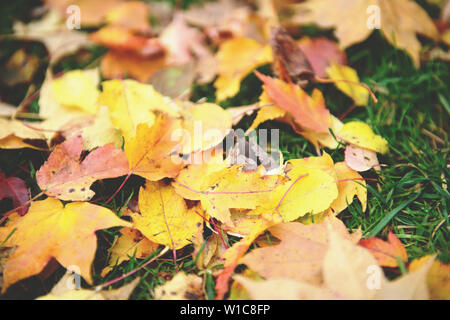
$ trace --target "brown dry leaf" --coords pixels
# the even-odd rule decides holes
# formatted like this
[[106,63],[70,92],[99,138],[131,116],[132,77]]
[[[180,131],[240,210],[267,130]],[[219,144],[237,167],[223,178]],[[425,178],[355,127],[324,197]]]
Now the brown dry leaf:
[[[270,41],[274,56],[274,70],[278,78],[289,83],[297,83],[300,87],[305,87],[314,80],[315,76],[314,72],[308,60],[300,47],[288,33],[280,26],[273,27]],[[264,79],[259,78],[264,82]]]
[[203,282],[202,278],[196,275],[192,274],[187,275],[183,272],[180,272],[175,275],[173,279],[162,285],[155,288],[155,300],[203,300],[204,298],[203,289],[202,291]]
[[115,149],[112,143],[98,148],[81,160],[81,154],[83,149],[81,136],[74,136],[69,140],[56,147],[47,160],[36,173],[36,179],[39,186],[45,194],[56,197],[62,200],[71,201],[86,201],[91,199],[95,193],[89,188],[96,180],[119,177],[128,173],[128,162],[125,153],[120,149]]
[[419,54],[421,49],[421,45],[417,38],[416,33],[437,40],[439,35],[435,26],[429,16],[415,1],[409,0],[316,0],[295,5],[296,13],[291,22],[297,24],[314,23],[323,28],[335,28],[335,34],[339,41],[341,48],[346,48],[367,38],[376,26],[378,17],[381,31],[389,42],[407,51],[417,67],[420,63]]

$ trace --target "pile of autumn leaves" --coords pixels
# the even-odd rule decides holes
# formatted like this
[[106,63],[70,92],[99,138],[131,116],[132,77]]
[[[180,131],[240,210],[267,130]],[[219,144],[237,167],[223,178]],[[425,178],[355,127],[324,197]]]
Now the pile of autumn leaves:
[[[376,153],[387,153],[388,142],[374,133],[367,124],[360,122],[343,123],[328,112],[321,92],[315,89],[310,96],[298,85],[255,72],[263,84],[263,92],[257,105],[223,109],[215,103],[195,103],[163,95],[151,85],[133,80],[108,80],[101,82],[99,69],[69,71],[57,78],[49,71],[40,90],[39,101],[41,123],[31,123],[1,119],[0,148],[39,148],[35,141],[46,141],[51,146],[56,132],[65,140],[53,148],[47,160],[36,173],[37,183],[48,199],[28,202],[6,193],[1,197],[10,197],[22,206],[20,210],[4,217],[6,224],[0,228],[0,243],[5,247],[16,248],[6,260],[2,292],[18,281],[40,273],[53,257],[66,268],[76,265],[85,281],[92,284],[91,267],[97,248],[96,230],[122,226],[120,236],[111,248],[109,265],[102,271],[103,275],[130,257],[145,258],[163,246],[175,251],[193,244],[193,256],[200,270],[212,270],[216,278],[217,297],[268,299],[351,299],[428,298],[430,288],[435,298],[443,297],[444,288],[436,280],[446,276],[446,267],[428,256],[409,264],[409,273],[392,282],[385,278],[379,266],[395,268],[409,261],[405,249],[395,236],[389,235],[389,243],[375,238],[362,241],[360,229],[351,234],[337,217],[357,196],[365,212],[367,197],[364,178],[357,172],[379,167]],[[336,163],[325,151],[316,157],[289,160],[270,173],[261,165],[254,171],[246,171],[229,157],[224,160],[221,150],[216,148],[242,117],[257,111],[257,115],[248,132],[255,130],[263,121],[276,120],[285,122],[319,149],[345,147],[345,161]],[[217,100],[221,101],[236,94],[244,77],[261,65],[274,62],[270,44],[237,34],[220,43],[215,57],[200,47],[188,49],[197,57],[212,59],[217,65]],[[111,49],[100,65],[103,76],[113,79],[123,72],[123,65],[131,50],[142,59],[143,50],[160,46],[149,40],[132,38],[133,32],[116,25],[121,19],[111,19],[115,22],[92,34],[91,39]],[[127,179],[132,174],[147,179],[138,196],[138,208],[122,207],[120,219],[113,211],[93,203],[94,193],[90,188],[94,181],[120,177]],[[340,54],[310,60],[317,75],[350,82],[337,82],[336,86],[360,106],[368,105],[369,93],[359,85],[356,71],[344,65],[345,59],[333,59]],[[202,278],[181,273],[155,292],[156,299],[202,297]],[[187,44],[175,36],[177,30],[193,30],[178,15],[162,40],[170,54]],[[261,35],[265,34],[275,18],[261,8],[259,22],[264,21]],[[228,246],[227,234],[242,237],[240,241]],[[120,66],[119,74],[109,72],[112,59]],[[239,275],[233,272],[240,263],[249,268]],[[214,231],[208,239],[202,238],[205,226]],[[337,49],[322,39],[315,46]],[[198,76],[207,78],[202,67],[197,64]],[[150,53],[145,58],[154,67],[155,57]],[[168,288],[176,288],[176,296],[167,296]],[[189,164],[185,159],[200,159],[205,161]],[[256,243],[260,247],[247,253],[251,245]],[[62,294],[72,298],[74,293],[69,291]],[[262,237],[267,230],[273,238]],[[129,73],[139,80],[140,75]],[[132,58],[124,66],[134,63]],[[77,298],[93,297],[88,294]]]

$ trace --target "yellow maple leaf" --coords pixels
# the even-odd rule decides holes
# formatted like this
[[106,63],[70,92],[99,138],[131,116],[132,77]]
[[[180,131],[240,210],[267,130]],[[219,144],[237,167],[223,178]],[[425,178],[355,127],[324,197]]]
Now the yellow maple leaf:
[[273,58],[270,45],[263,45],[253,39],[241,37],[237,37],[224,42],[220,47],[216,57],[219,65],[218,70],[219,76],[213,85],[217,88],[216,97],[218,101],[222,101],[237,94],[239,90],[240,83],[248,73],[259,66],[271,62]]
[[67,268],[74,265],[79,267],[81,275],[87,282],[92,282],[90,271],[97,247],[96,231],[117,226],[131,226],[131,224],[118,218],[110,209],[84,202],[73,202],[64,206],[62,202],[53,198],[48,198],[44,200],[32,202],[28,213],[22,217],[18,217],[15,213],[8,225],[0,228],[0,241],[4,241],[15,228],[16,230],[4,245],[8,247],[18,247],[5,263],[3,293],[12,284],[20,280],[40,273],[51,259],[55,258],[61,265]]
[[242,166],[235,165],[218,171],[212,172],[208,175],[203,177],[200,183],[195,184],[200,188],[196,190],[190,187],[196,183],[190,183],[197,176],[193,175],[184,175],[181,180],[177,179],[177,183],[181,186],[177,188],[185,188],[190,191],[188,195],[191,200],[200,200],[203,207],[209,215],[228,225],[232,225],[230,210],[231,208],[250,209],[255,209],[275,188],[282,178],[275,175],[267,176],[263,176],[261,170],[250,172],[246,172],[242,171]]
[[338,196],[338,189],[334,177],[325,171],[311,167],[304,166],[295,160],[289,160],[287,168],[288,170],[287,175],[290,180],[279,186],[264,199],[255,210],[253,210],[248,214],[255,215],[280,214],[284,222],[292,221],[309,213],[316,214],[328,209],[330,205]]
[[128,159],[131,172],[152,181],[156,181],[168,177],[172,178],[176,176],[184,166],[182,159],[178,157],[178,153],[181,149],[182,145],[179,140],[179,135],[176,140],[172,135],[177,130],[181,130],[181,120],[171,118],[167,116],[163,116],[157,118],[155,123],[151,127],[146,124],[138,124],[136,136],[125,144],[125,152]]
[[172,104],[154,89],[151,85],[143,84],[133,80],[110,80],[102,83],[103,90],[98,99],[98,103],[109,107],[112,121],[115,127],[121,130],[123,135],[127,141],[134,137],[136,133],[137,125],[144,123],[151,127],[156,119],[154,111],[161,111],[173,116],[178,116],[178,111],[176,105]]
[[194,211],[199,208],[188,208],[184,199],[176,193],[173,187],[162,182],[155,182],[147,181],[145,188],[141,188],[139,195],[139,206],[141,213],[133,213],[131,214],[135,227],[145,236],[151,241],[168,246],[173,249],[179,249],[191,243],[193,237],[202,224],[202,217]]
[[337,184],[338,190],[338,196],[336,200],[334,200],[330,207],[335,215],[341,212],[346,209],[348,205],[352,203],[355,195],[357,196],[361,203],[362,211],[365,211],[367,203],[367,194],[366,183],[358,172],[348,167],[345,162],[339,162],[334,165],[334,170],[336,174],[338,180]]
[[338,137],[348,143],[350,143],[360,147],[378,152],[383,154],[388,152],[388,143],[385,139],[380,136],[376,135],[370,127],[366,123],[355,121],[351,121],[353,122],[345,123],[343,127],[337,134]]

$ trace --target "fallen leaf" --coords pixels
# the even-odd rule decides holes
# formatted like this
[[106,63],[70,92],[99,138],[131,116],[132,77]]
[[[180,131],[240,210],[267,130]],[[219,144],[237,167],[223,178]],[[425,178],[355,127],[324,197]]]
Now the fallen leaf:
[[[442,262],[438,260],[434,260],[431,267],[428,272],[427,277],[427,284],[429,291],[430,299],[435,300],[450,300],[450,265]],[[418,259],[413,260],[409,266],[409,271],[412,272],[417,270],[426,265],[429,260],[433,260],[433,255],[429,255]]]
[[360,174],[352,169],[344,162],[339,162],[334,165],[334,170],[337,176],[338,198],[334,200],[330,207],[335,215],[339,214],[341,212],[347,208],[353,201],[355,195],[357,196],[361,203],[363,213],[366,209],[367,203],[367,194],[366,183]]
[[427,284],[427,275],[434,262],[434,257],[429,259],[419,267],[413,271],[411,271],[405,275],[392,281],[386,283],[377,293],[375,297],[378,300],[429,300],[429,294]]
[[388,152],[388,143],[385,139],[380,136],[376,135],[370,127],[365,123],[356,121],[352,121],[345,124],[341,130],[337,134],[338,137],[348,143],[350,143],[362,148],[368,149],[379,153],[384,154]]
[[241,171],[242,166],[236,165],[209,174],[203,177],[200,183],[200,188],[194,191],[191,186],[194,185],[191,181],[196,177],[187,175],[177,180],[179,185],[179,189],[183,188],[190,189],[189,199],[194,200],[200,200],[203,207],[209,215],[228,225],[232,224],[230,212],[230,208],[251,209],[255,209],[275,188],[280,181],[280,177],[275,175],[267,176],[263,176],[260,171],[248,172]]
[[27,126],[23,122],[16,120],[8,120],[0,118],[0,149],[5,149],[30,148],[36,148],[30,143],[34,140],[46,140],[45,136],[38,130],[34,130]]
[[336,61],[339,65],[347,65],[347,60],[345,52],[339,49],[338,43],[330,40],[324,37],[312,38],[307,37],[303,37],[297,42],[309,62],[314,72],[317,77],[322,78],[326,77],[326,68]]
[[218,145],[230,131],[232,126],[232,119],[230,114],[221,107],[212,103],[206,103],[196,104],[188,102],[183,102],[181,114],[183,119],[182,123],[183,131],[183,144],[182,153],[185,154],[206,150]]
[[408,263],[408,256],[406,250],[400,240],[396,237],[394,233],[389,232],[388,237],[388,242],[387,242],[375,237],[373,237],[366,239],[362,239],[358,244],[368,249],[374,256],[377,260],[380,266],[391,267],[399,267],[397,258],[404,263]]
[[83,149],[81,136],[74,136],[69,140],[56,147],[47,160],[36,173],[37,182],[42,191],[49,196],[53,196],[66,201],[86,201],[91,199],[95,193],[89,188],[96,180],[117,177],[127,174],[129,169],[128,162],[125,153],[120,149],[115,149],[112,143],[98,148],[81,160],[81,154]]
[[50,10],[42,19],[28,24],[17,21],[13,24],[14,37],[21,39],[26,39],[40,41],[46,46],[50,56],[50,63],[52,64],[59,60],[60,58],[81,48],[93,45],[88,39],[87,33],[79,32],[68,29],[62,16],[56,10]]
[[324,99],[321,92],[314,88],[314,90],[311,97],[297,85],[287,83],[281,80],[272,78],[255,71],[255,73],[264,84],[264,89],[270,99],[278,106],[289,113],[297,124],[307,129],[320,133],[327,132],[330,125],[330,113],[328,109],[326,109]]
[[[334,83],[337,88],[343,92],[348,96],[353,99],[357,106],[367,106],[369,99],[369,94],[368,90],[360,85],[356,84],[360,82],[357,72],[353,68],[333,62],[326,70],[326,73],[330,79],[335,81]],[[338,80],[345,80],[353,82],[353,83],[344,82]]]
[[5,263],[3,293],[12,284],[18,281],[40,273],[51,259],[55,258],[60,264],[66,268],[70,266],[78,266],[84,279],[90,283],[92,282],[90,270],[95,254],[97,245],[96,231],[117,226],[132,226],[127,222],[120,219],[109,209],[85,202],[73,202],[64,206],[62,202],[51,197],[45,200],[32,202],[28,214],[22,217],[12,217],[11,223],[4,227],[0,227],[0,238],[3,242],[15,228],[16,230],[4,245],[8,247],[18,247]]
[[154,111],[160,111],[176,117],[178,114],[177,108],[167,100],[150,85],[145,84],[132,80],[111,80],[102,82],[103,90],[98,99],[98,103],[109,107],[112,121],[115,127],[121,130],[127,142],[136,135],[136,129],[139,124],[145,124],[151,127],[154,123],[156,118]]
[[[290,22],[297,24],[315,23],[321,28],[335,28],[335,34],[339,41],[341,48],[346,48],[367,38],[377,26],[378,18],[381,31],[387,40],[392,44],[407,51],[416,66],[419,66],[419,56],[421,45],[415,34],[424,35],[436,40],[440,37],[432,21],[427,14],[416,2],[409,0],[363,0],[337,0],[315,0],[302,3],[295,6],[296,13]],[[416,21],[421,21],[420,25]]]
[[281,240],[280,244],[253,250],[242,258],[241,263],[245,264],[252,270],[267,279],[275,279],[279,278],[290,279],[312,284],[319,285],[323,282],[322,275],[322,268],[325,256],[329,246],[329,233],[327,227],[329,222],[337,232],[349,239],[350,237],[344,224],[338,218],[330,217],[318,224],[305,225],[297,222],[284,223],[274,226],[269,229],[271,235]]
[[191,243],[192,239],[196,232],[202,225],[202,218],[194,211],[198,208],[189,208],[183,198],[177,194],[171,185],[165,185],[164,182],[155,182],[147,181],[145,188],[141,188],[139,195],[139,206],[141,213],[133,213],[131,214],[135,228],[136,228],[151,241],[168,246],[173,249],[179,249]]
[[240,87],[240,83],[244,78],[247,75],[256,68],[272,61],[272,52],[270,46],[261,44],[252,39],[239,37],[227,41],[222,44],[221,45],[216,55],[218,63],[218,72],[219,76],[214,83],[216,90],[216,97],[218,101],[222,101],[228,98],[232,97],[238,93]]
[[[314,72],[309,62],[301,48],[287,32],[280,26],[274,26],[272,32],[270,41],[274,55],[274,69],[280,79],[289,83],[297,83],[299,86],[304,87],[310,82],[314,80],[315,76]],[[260,78],[263,82],[265,81]]]
[[[324,281],[329,289],[340,294],[344,299],[373,299],[377,293],[376,289],[366,284],[371,273],[368,272],[373,266],[378,267],[376,259],[372,256],[370,252],[364,248],[357,245],[330,228],[329,235],[329,248],[324,258],[323,273]],[[384,276],[381,272],[380,279],[380,287],[385,281]]]
[[98,111],[92,124],[87,126],[82,129],[82,134],[83,148],[86,150],[92,150],[96,148],[107,144],[112,143],[115,148],[119,148],[123,145],[123,140],[119,130],[115,129],[111,121],[110,116],[109,109],[105,106],[101,106]]
[[164,48],[158,39],[138,34],[127,28],[109,25],[104,27],[97,31],[90,34],[89,38],[94,42],[117,51],[119,51],[138,54],[144,57],[155,57],[164,53]]
[[[98,105],[96,104],[100,91],[96,88],[100,80],[100,75],[98,69],[92,69],[90,70],[74,70],[66,73],[60,77],[53,80],[51,84],[54,98],[57,103],[68,108],[77,108],[87,112],[88,113],[96,113]],[[46,116],[43,112],[42,116]]]
[[66,10],[71,5],[75,5],[78,7],[81,14],[81,21],[80,21],[83,26],[88,26],[92,27],[98,25],[103,22],[108,12],[119,6],[125,2],[122,0],[106,0],[101,2],[88,0],[45,0],[44,2],[49,6],[57,10],[64,15],[69,15],[73,12]]
[[136,79],[142,82],[147,82],[156,72],[161,70],[167,66],[165,55],[152,56],[148,57],[133,52],[116,50],[110,50],[102,57],[101,66],[101,70],[104,77],[108,79],[123,78],[126,76]]
[[151,127],[146,124],[138,124],[136,136],[125,144],[125,152],[128,158],[130,169],[131,172],[152,181],[160,180],[167,177],[172,178],[176,177],[181,170],[185,165],[182,158],[178,157],[183,144],[180,140],[181,136],[175,134],[182,131],[181,122],[179,119],[174,119],[167,116],[157,118]]
[[140,281],[139,277],[118,289],[104,290],[70,289],[75,287],[72,273],[67,272],[47,295],[36,298],[36,300],[128,300],[131,294]]
[[263,281],[255,281],[242,276],[237,275],[233,278],[245,288],[252,299],[257,300],[331,300],[337,297],[329,290],[290,279],[284,279],[280,278]]
[[122,262],[130,260],[131,257],[138,259],[146,258],[156,251],[158,249],[159,245],[151,241],[146,238],[136,229],[125,227],[120,230],[121,235],[117,238],[113,246],[109,250],[110,255],[109,259],[108,266],[102,270],[102,276],[104,276],[116,266],[120,265]]
[[30,196],[25,182],[21,179],[17,177],[7,177],[4,173],[0,171],[0,200],[7,198],[12,199],[12,204],[14,208],[20,207],[17,211],[18,214],[22,216],[26,214],[29,208],[29,204]]
[[290,180],[279,186],[261,201],[256,209],[252,210],[249,215],[268,215],[279,214],[282,218],[284,222],[290,222],[309,213],[316,214],[328,209],[331,204],[338,196],[338,190],[335,179],[333,176],[322,170],[305,166],[293,160],[288,162],[287,170],[291,169],[286,173]]
[[373,168],[379,170],[379,164],[376,152],[350,144],[345,148],[345,161],[348,166],[352,169],[360,172],[369,170]]
[[168,63],[173,64],[184,64],[196,58],[202,59],[204,57],[212,55],[205,45],[205,40],[203,34],[198,29],[190,27],[188,25],[185,21],[182,12],[176,12],[170,25],[165,28],[159,37],[160,41],[169,51]]
[[202,278],[196,275],[192,274],[187,275],[183,272],[178,272],[171,280],[162,285],[158,286],[155,290],[155,300],[203,300],[204,298],[203,292],[202,288],[203,282]]
[[150,14],[149,6],[145,3],[137,1],[120,2],[117,6],[113,6],[112,9],[108,10],[105,16],[105,20],[108,25],[123,27],[137,32],[146,33],[150,32],[149,18]]

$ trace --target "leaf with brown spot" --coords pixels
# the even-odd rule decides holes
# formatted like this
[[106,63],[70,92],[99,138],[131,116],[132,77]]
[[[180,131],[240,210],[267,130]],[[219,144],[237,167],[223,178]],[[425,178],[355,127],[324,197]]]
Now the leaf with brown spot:
[[129,170],[128,162],[125,153],[120,149],[115,149],[112,143],[98,148],[88,154],[84,160],[81,160],[81,154],[83,149],[81,136],[74,136],[56,147],[47,160],[36,173],[37,184],[46,195],[56,197],[62,200],[69,201],[85,201],[89,200],[94,196],[94,192],[89,187],[96,181],[100,179],[114,178],[127,174]]

